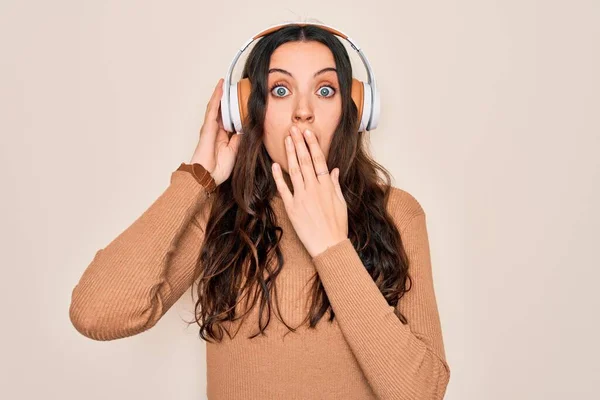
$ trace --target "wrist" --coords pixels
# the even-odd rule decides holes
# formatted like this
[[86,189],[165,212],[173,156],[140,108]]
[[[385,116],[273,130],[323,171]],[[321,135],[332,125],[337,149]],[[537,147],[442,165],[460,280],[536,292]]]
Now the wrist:
[[212,172],[202,160],[202,157],[201,157],[195,152],[191,159],[188,165],[199,164],[208,172],[215,182],[216,184],[216,178],[215,180]]
[[205,188],[209,194],[215,190],[217,186],[216,182],[208,170],[200,163],[193,160],[189,163],[182,163],[177,170],[184,171],[190,173],[195,179],[195,180]]

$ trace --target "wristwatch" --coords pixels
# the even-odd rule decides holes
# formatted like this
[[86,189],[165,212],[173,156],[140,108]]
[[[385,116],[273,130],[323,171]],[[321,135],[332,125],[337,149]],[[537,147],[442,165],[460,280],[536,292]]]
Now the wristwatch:
[[217,185],[215,181],[209,172],[205,168],[205,167],[198,163],[189,164],[185,163],[181,163],[177,170],[180,171],[185,171],[191,173],[194,177],[206,190],[210,194],[215,191]]

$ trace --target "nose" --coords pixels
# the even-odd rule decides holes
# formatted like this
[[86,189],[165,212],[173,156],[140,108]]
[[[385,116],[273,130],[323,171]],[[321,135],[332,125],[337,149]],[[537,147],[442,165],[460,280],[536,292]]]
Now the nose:
[[314,118],[313,114],[309,112],[297,112],[294,114],[294,118],[295,122],[304,122],[304,121],[308,122],[312,122]]
[[301,99],[298,103],[295,110],[294,109],[293,118],[295,123],[302,122],[313,122],[314,118],[314,114],[307,99]]

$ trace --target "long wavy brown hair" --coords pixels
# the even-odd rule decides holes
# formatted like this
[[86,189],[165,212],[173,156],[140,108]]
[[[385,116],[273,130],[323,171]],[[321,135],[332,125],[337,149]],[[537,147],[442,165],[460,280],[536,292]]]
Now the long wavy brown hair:
[[[195,304],[195,321],[200,327],[200,337],[205,340],[222,340],[224,331],[231,335],[223,322],[234,321],[244,317],[260,300],[258,332],[248,338],[263,334],[270,320],[273,291],[276,295],[276,279],[285,264],[279,244],[283,230],[277,223],[270,201],[277,192],[271,173],[272,161],[263,143],[266,102],[268,93],[267,80],[271,55],[279,45],[294,41],[317,41],[327,46],[332,51],[336,66],[342,101],[342,113],[340,121],[333,135],[327,162],[329,169],[339,167],[339,181],[347,204],[349,237],[365,267],[390,305],[394,306],[398,317],[406,325],[407,320],[396,307],[400,299],[409,289],[408,261],[399,232],[386,208],[391,189],[389,172],[369,156],[363,144],[364,133],[359,133],[358,110],[351,97],[352,68],[349,56],[341,41],[331,33],[316,26],[288,25],[258,40],[246,60],[242,75],[251,81],[252,89],[248,102],[248,115],[243,124],[243,134],[231,178],[219,185],[214,193],[205,229],[205,235],[196,266],[198,300]],[[308,322],[313,329],[328,310],[330,323],[336,317],[316,272],[312,281],[310,312],[302,322]],[[236,306],[245,298],[250,305],[242,315],[236,315]],[[282,321],[291,332],[297,330]],[[266,323],[262,322],[266,312]]]

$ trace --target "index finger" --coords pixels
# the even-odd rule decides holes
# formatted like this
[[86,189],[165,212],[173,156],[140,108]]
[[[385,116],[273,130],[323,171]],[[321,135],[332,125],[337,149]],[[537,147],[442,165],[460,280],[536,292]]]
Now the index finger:
[[205,120],[212,120],[216,121],[220,102],[222,94],[222,90],[223,78],[220,78],[217,84],[207,105],[205,116]]

